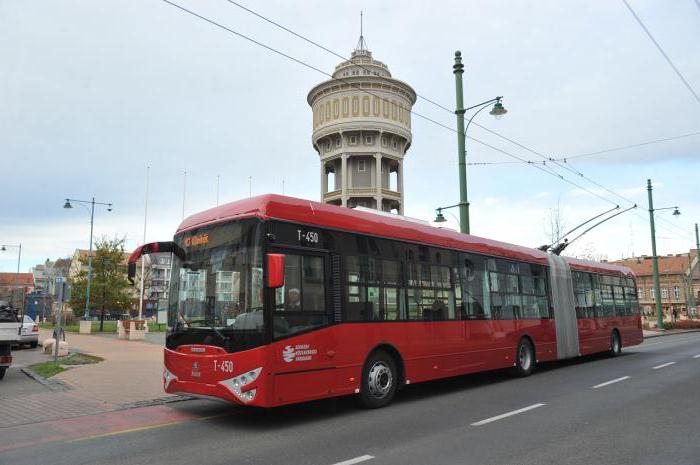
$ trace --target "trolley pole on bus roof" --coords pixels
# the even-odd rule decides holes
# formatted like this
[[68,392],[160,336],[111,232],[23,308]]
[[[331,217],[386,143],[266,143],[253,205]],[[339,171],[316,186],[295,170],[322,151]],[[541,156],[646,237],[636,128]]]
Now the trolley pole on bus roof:
[[673,215],[677,216],[681,214],[677,206],[660,208],[654,208],[653,203],[652,186],[651,179],[647,179],[647,184],[649,211],[651,237],[652,251],[652,265],[654,281],[654,294],[657,318],[657,330],[663,330],[663,312],[661,302],[660,282],[659,275],[658,259],[656,247],[654,212],[661,210],[673,209]]

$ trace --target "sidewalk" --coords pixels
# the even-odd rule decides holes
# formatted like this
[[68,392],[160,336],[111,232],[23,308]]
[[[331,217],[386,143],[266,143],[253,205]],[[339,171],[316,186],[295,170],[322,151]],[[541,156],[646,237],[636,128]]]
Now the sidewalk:
[[[103,358],[104,362],[71,368],[53,377],[67,384],[83,398],[92,400],[116,408],[130,404],[169,396],[163,390],[162,380],[163,364],[163,347],[154,343],[121,340],[95,335],[85,335],[74,333],[66,333],[66,339],[70,351],[78,351]],[[40,330],[40,342],[51,336],[51,330]]]
[[670,330],[665,330],[661,331],[655,330],[643,330],[643,335],[644,339],[671,335],[678,334],[689,333],[700,332],[700,329],[672,329]]

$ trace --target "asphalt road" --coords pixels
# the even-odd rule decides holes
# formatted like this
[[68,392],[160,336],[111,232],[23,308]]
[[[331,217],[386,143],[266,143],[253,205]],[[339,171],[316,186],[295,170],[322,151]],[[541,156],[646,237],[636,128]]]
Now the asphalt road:
[[48,388],[36,382],[21,371],[21,368],[36,363],[43,362],[49,359],[49,356],[44,355],[41,347],[32,349],[25,347],[14,347],[12,351],[13,361],[4,378],[0,383],[0,399],[7,398],[13,398],[20,395],[24,395],[32,393],[49,392]]
[[196,415],[193,419],[61,442],[41,443],[0,453],[0,462],[16,465],[46,463],[59,464],[251,464],[348,465],[362,462],[371,465],[398,464],[518,464],[636,464],[700,464],[700,333],[652,338],[640,346],[629,348],[620,358],[593,357],[544,365],[530,378],[515,379],[500,371],[411,386],[402,391],[390,407],[371,411],[358,409],[351,398],[338,400],[336,411],[328,400],[266,411],[241,408],[200,400],[171,404],[178,412]]

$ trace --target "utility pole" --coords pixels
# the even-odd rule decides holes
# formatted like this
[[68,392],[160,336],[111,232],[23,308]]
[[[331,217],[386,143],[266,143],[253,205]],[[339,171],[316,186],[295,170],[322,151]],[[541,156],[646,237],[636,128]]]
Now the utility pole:
[[654,281],[655,297],[655,302],[657,317],[657,330],[663,330],[663,315],[661,301],[661,297],[659,275],[658,259],[656,247],[655,229],[653,200],[651,179],[647,180],[648,201],[650,222],[652,253],[652,264]]
[[[698,223],[695,223],[696,250],[696,256],[697,266],[700,273],[700,236],[698,228]],[[695,293],[693,284],[694,284],[693,276],[692,263],[691,262],[690,281],[690,290],[693,297],[695,309],[695,315],[697,315],[698,310],[696,305],[700,304],[695,298]]]
[[[138,319],[141,320],[144,300],[145,288],[145,257],[141,256],[141,272],[140,289],[139,304]],[[150,168],[151,167],[147,166],[146,174],[145,197],[144,223],[143,232],[143,244],[146,244],[147,222],[148,208],[149,180]],[[102,322],[101,327],[102,329]]]
[[465,148],[465,137],[464,118],[465,110],[463,102],[463,78],[464,66],[462,62],[460,51],[456,51],[454,60],[453,71],[455,77],[456,99],[456,106],[455,113],[457,117],[458,157],[459,173],[460,195],[459,207],[460,215],[460,231],[465,234],[470,234],[469,217],[469,205],[467,195],[466,153]]

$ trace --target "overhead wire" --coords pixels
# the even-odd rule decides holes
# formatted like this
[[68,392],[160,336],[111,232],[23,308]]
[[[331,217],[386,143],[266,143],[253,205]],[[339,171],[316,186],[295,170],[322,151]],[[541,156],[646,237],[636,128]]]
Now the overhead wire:
[[622,0],[622,1],[636,21],[659,51],[669,65],[688,90],[692,93],[698,103],[700,103],[700,97],[681,73],[667,54],[645,25],[637,14],[627,1],[628,0]]
[[[326,76],[333,80],[343,82],[362,92],[377,97],[381,97],[376,94],[360,87],[353,83],[341,77],[335,77],[331,74],[292,56],[245,35],[213,20],[186,8],[170,0],[161,0],[164,2],[206,22],[277,54]],[[539,166],[536,164],[532,164],[533,167],[543,172],[555,177],[604,201],[613,204],[617,204],[609,199],[570,180],[559,173],[545,166]],[[527,160],[502,149],[470,136],[466,136],[466,138],[484,146],[525,163]],[[412,114],[457,134],[457,130],[440,122],[409,109]],[[505,139],[510,140],[504,136],[500,136]]]
[[[345,79],[336,77],[331,74],[303,61],[237,31],[180,5],[170,0],[161,1],[197,18],[237,36],[263,48],[328,77],[333,80],[341,81],[362,92],[379,98],[379,96]],[[615,202],[570,180],[555,170],[550,168],[544,163],[540,164],[530,161],[470,136],[464,136],[468,139],[515,159],[519,162],[527,164],[545,173],[555,177],[604,201],[615,205]],[[346,58],[319,44],[247,8],[232,0],[226,1],[245,10],[320,48],[341,58]],[[493,131],[477,123],[473,124],[488,132],[532,153],[551,161],[557,161],[551,157],[547,157],[532,149],[523,145],[516,141]],[[429,117],[416,112],[411,108],[410,113],[454,133],[458,133],[455,129]],[[421,98],[451,113],[451,110],[428,98],[421,96]],[[618,196],[614,192],[596,183],[579,172],[579,176]],[[575,171],[565,168],[569,171],[576,173]]]

